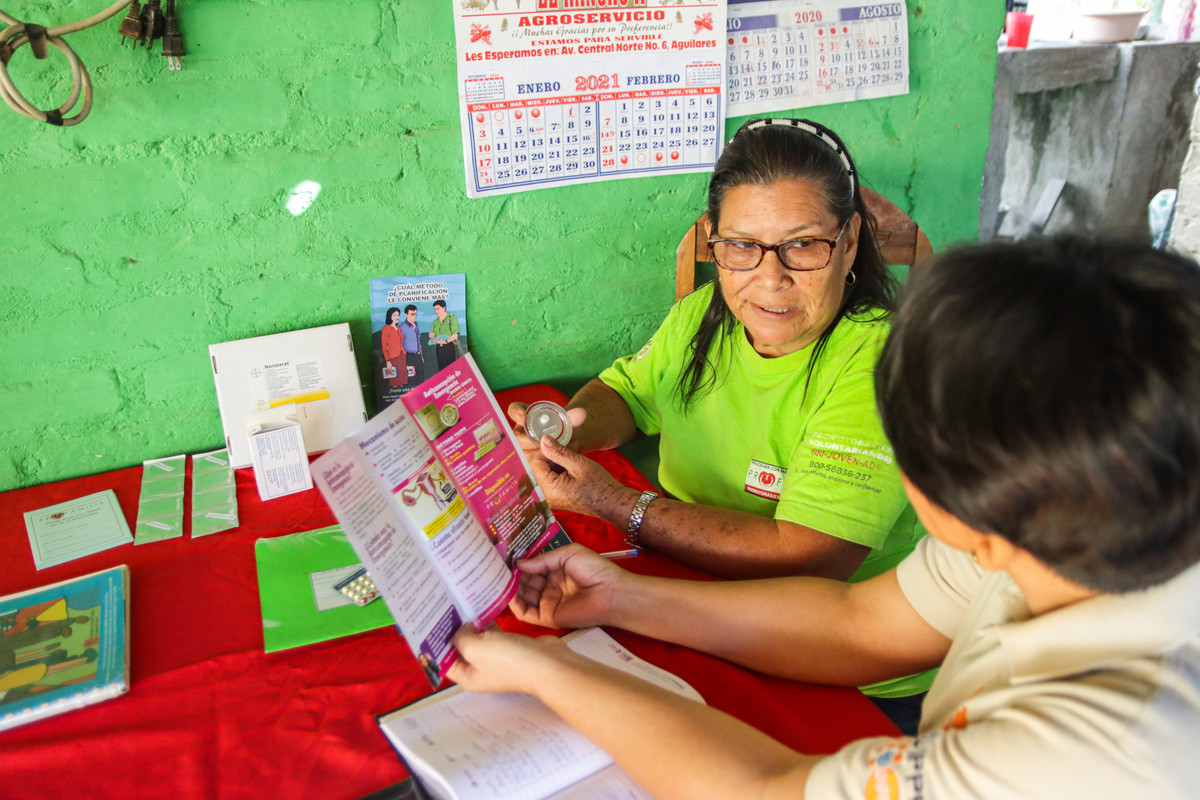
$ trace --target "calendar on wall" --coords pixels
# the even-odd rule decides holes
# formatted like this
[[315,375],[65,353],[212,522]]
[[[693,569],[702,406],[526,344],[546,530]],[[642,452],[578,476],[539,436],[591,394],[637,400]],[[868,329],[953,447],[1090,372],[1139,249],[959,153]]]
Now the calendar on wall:
[[724,117],[725,1],[712,0],[451,0],[455,9],[460,104],[467,194],[476,197],[601,180],[711,170],[720,152]]
[[802,0],[729,0],[727,23],[727,115],[734,116],[752,115],[825,104],[905,94],[909,91],[907,10],[905,2],[863,3]]

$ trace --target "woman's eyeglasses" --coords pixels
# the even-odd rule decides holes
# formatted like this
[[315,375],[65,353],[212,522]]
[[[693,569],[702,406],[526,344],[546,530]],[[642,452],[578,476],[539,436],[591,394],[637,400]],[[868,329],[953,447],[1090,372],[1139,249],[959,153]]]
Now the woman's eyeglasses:
[[811,271],[823,269],[830,263],[833,254],[850,220],[846,220],[834,239],[804,237],[771,245],[751,239],[733,238],[715,238],[707,240],[715,261],[720,268],[733,271],[747,271],[755,269],[764,259],[767,252],[774,252],[784,267],[794,271]]

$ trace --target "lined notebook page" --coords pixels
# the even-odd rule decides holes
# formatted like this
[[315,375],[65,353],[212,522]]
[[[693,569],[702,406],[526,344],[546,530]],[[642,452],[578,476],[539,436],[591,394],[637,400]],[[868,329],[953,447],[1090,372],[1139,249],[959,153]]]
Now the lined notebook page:
[[[525,694],[477,695],[454,687],[380,718],[381,727],[415,772],[421,775],[430,790],[442,797],[463,800],[538,800],[566,790],[560,797],[629,800],[650,797],[600,749],[537,699]],[[602,630],[595,627],[566,637],[571,648],[580,654],[638,676],[667,689],[703,703],[698,693],[682,680],[632,655]]]
[[535,800],[548,796],[613,763],[610,757],[537,699],[523,694],[484,695],[461,692],[443,701],[421,708],[419,712],[380,721],[385,731],[417,772],[427,779],[431,773],[442,777],[460,800]]

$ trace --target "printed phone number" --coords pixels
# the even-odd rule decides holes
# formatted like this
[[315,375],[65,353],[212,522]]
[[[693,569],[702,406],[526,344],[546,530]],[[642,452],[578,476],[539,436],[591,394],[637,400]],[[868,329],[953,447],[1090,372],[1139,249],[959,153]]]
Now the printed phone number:
[[830,473],[840,475],[857,481],[868,482],[871,480],[872,476],[868,473],[847,469],[838,465],[828,464],[810,459],[808,465],[810,469],[822,470]]

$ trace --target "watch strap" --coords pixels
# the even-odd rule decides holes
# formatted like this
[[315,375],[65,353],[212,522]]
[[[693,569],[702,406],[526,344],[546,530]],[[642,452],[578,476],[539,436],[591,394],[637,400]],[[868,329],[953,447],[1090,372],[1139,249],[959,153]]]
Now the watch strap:
[[625,540],[628,545],[634,548],[641,549],[640,528],[647,509],[651,502],[659,497],[657,493],[650,491],[643,491],[636,502],[630,515],[628,522]]

